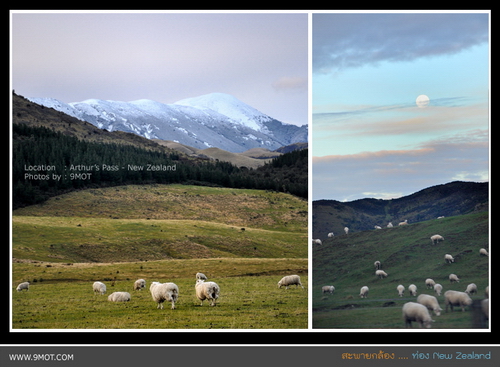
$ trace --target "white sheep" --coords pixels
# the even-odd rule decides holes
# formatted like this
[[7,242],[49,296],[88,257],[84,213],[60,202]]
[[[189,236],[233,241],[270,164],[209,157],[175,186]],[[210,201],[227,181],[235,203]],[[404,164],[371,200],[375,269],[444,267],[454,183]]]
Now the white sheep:
[[383,228],[377,225],[375,225],[374,228],[377,229],[381,229]]
[[285,285],[285,289],[288,289],[288,287],[295,284],[297,289],[299,285],[304,289],[304,288],[301,283],[300,278],[300,276],[296,275],[291,275],[287,276],[284,276],[278,283],[278,288],[280,288]]
[[335,287],[330,285],[326,286],[323,286],[322,289],[322,293],[328,293],[333,294],[335,290]]
[[348,227],[344,227],[344,231],[346,235],[348,234],[349,230],[349,228]]
[[126,292],[112,292],[108,297],[108,301],[117,302],[127,302],[131,300],[131,298],[130,293]]
[[488,251],[484,248],[482,248],[479,250],[479,254],[482,256],[487,256],[488,258],[489,254]]
[[392,228],[393,226],[392,222],[390,222],[387,224],[387,228]]
[[444,258],[446,263],[453,263],[454,261],[454,260],[453,256],[449,254],[445,254]]
[[197,279],[207,280],[207,278],[205,274],[200,272],[199,271],[196,275],[196,279],[199,280]]
[[485,289],[485,297],[488,298],[489,298],[489,284]]
[[387,277],[388,275],[385,271],[381,270],[376,270],[375,275],[381,279]]
[[408,221],[406,220],[404,221],[399,223],[398,225],[401,226],[409,224],[408,223]]
[[360,293],[360,297],[363,298],[367,298],[369,292],[369,288],[367,286],[363,286],[362,288],[361,286]]
[[415,284],[410,284],[412,285],[409,285],[408,289],[411,296],[417,296],[417,288]]
[[18,292],[23,290],[24,288],[27,292],[29,289],[29,284],[31,283],[27,282],[23,282],[19,284],[18,285],[16,289]]
[[377,261],[374,262],[374,265],[376,270],[381,269],[381,262],[377,260]]
[[211,301],[210,306],[216,306],[216,301],[219,297],[220,293],[220,287],[214,282],[205,282],[204,280],[198,279],[195,285],[196,295],[201,302],[200,306],[202,306],[204,300]]
[[468,295],[477,294],[477,287],[475,283],[470,283],[467,287],[465,291],[465,293],[470,294]]
[[146,285],[146,281],[143,279],[139,279],[134,282],[134,290],[142,290]]
[[434,280],[430,278],[428,278],[425,280],[426,288],[430,289],[434,289],[435,285],[436,284]]
[[487,320],[488,318],[489,320],[489,300],[488,298],[481,300],[481,309],[483,313]]
[[430,237],[430,238],[433,244],[437,244],[440,241],[444,241],[444,237],[440,236],[442,235],[436,234]]
[[460,306],[462,309],[462,311],[465,311],[465,307],[470,305],[472,304],[472,300],[468,294],[464,292],[457,291],[451,290],[449,290],[444,293],[445,299],[446,312],[448,312],[448,307],[450,306],[452,312],[453,310],[453,306]]
[[446,217],[444,216],[441,216],[437,217],[437,219],[442,219]]
[[417,298],[417,302],[427,307],[428,309],[433,311],[436,316],[440,316],[442,309],[439,305],[438,301],[437,301],[436,297],[430,295],[424,294],[420,294]]
[[401,297],[403,297],[405,289],[405,287],[404,286],[400,284],[400,285],[397,286],[398,295]]
[[414,321],[420,324],[420,327],[430,328],[433,321],[431,317],[429,311],[426,306],[419,303],[412,302],[408,302],[403,305],[402,311],[403,319],[407,328],[412,326],[412,322]]
[[166,301],[171,303],[171,309],[176,309],[175,304],[179,296],[179,291],[178,286],[174,283],[169,282],[165,283],[161,283],[156,281],[151,283],[150,288],[151,295],[153,300],[157,303],[157,309],[163,309],[163,303]]
[[103,295],[106,293],[106,286],[104,283],[97,281],[93,283],[93,288],[94,294],[98,294]]
[[313,239],[312,242],[313,245],[322,245],[322,241],[319,239]]
[[460,279],[458,277],[456,274],[450,274],[449,277],[450,283],[458,282],[456,283],[458,283]]
[[434,287],[435,293],[436,291],[437,296],[440,296],[443,288],[441,284],[435,284]]
[[327,236],[329,237],[327,238],[331,238],[334,237],[334,233],[333,232],[329,232]]

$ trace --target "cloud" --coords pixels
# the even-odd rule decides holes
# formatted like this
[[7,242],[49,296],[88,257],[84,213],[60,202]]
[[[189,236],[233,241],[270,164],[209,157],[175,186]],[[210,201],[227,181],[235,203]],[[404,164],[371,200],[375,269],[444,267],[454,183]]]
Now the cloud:
[[282,77],[272,83],[272,87],[277,91],[307,91],[308,85],[307,78],[299,77]]
[[377,64],[384,61],[394,62],[401,61],[411,61],[419,58],[455,54],[471,47],[488,41],[488,13],[393,13],[383,14],[379,13],[329,14],[322,13],[313,15],[313,71],[319,73],[335,72],[345,68],[359,67],[368,64]]

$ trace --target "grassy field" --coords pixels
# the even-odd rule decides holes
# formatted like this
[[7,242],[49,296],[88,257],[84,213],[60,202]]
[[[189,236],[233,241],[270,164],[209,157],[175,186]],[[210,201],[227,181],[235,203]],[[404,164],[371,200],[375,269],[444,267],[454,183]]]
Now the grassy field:
[[[262,329],[299,329],[308,327],[307,202],[290,195],[259,190],[240,190],[178,185],[145,185],[83,190],[55,197],[43,204],[15,210],[12,217],[12,252],[13,256],[12,293],[12,328],[61,329]],[[149,292],[149,285],[151,281],[174,282],[180,287],[180,296],[176,310],[157,310]],[[217,307],[200,306],[194,291],[195,275],[199,270],[221,286],[221,296]],[[284,275],[299,274],[306,289],[277,289],[277,283]],[[107,301],[107,296],[114,291],[129,291],[133,297],[130,302],[117,304]],[[104,282],[109,290],[105,296],[93,295],[92,283],[98,280]],[[147,279],[147,290],[132,291],[133,282],[140,278]],[[29,292],[16,292],[15,287],[24,280],[31,283]]]
[[[418,294],[426,293],[435,296],[434,290],[425,288],[425,279],[430,278],[443,285],[443,293],[450,289],[464,291],[469,283],[476,283],[479,293],[470,297],[474,300],[483,300],[485,287],[489,285],[489,258],[479,255],[479,248],[489,248],[488,212],[479,213],[422,222],[396,228],[359,232],[323,240],[323,244],[313,247],[313,328],[354,329],[398,329],[406,327],[402,320],[401,308],[404,303],[417,300],[406,291],[403,297],[399,297],[396,288],[401,283],[407,288],[412,283],[416,285]],[[467,329],[473,326],[472,320],[474,314],[469,307],[465,313],[458,309],[453,312],[443,312],[440,317],[432,315],[434,321],[432,329]],[[388,278],[380,279],[375,276],[375,268],[373,264],[377,260],[381,261],[383,270],[388,273]],[[322,285],[334,285],[336,289],[333,295],[321,293]],[[440,234],[446,239],[436,245],[431,244],[430,236],[434,234]],[[366,285],[370,289],[368,298],[362,300],[359,295],[360,288]],[[456,273],[460,279],[460,283],[450,284],[448,277],[450,273]],[[455,257],[455,263],[445,264],[444,255],[448,253]],[[441,307],[444,309],[444,295],[437,297]]]

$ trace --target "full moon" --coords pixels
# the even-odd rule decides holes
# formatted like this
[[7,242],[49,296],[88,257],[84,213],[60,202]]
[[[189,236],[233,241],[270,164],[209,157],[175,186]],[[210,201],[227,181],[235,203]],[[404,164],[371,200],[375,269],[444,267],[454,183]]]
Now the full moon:
[[416,104],[419,108],[423,108],[427,107],[430,101],[429,97],[426,95],[419,95],[416,99]]

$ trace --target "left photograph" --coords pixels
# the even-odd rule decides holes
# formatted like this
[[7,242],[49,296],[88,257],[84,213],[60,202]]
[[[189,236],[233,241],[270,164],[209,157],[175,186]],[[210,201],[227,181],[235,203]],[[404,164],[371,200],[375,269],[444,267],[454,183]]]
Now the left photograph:
[[10,193],[11,221],[10,265],[11,332],[32,329],[62,330],[81,329],[112,330],[137,329],[205,330],[308,329],[308,49],[308,14],[295,13],[237,13],[29,12],[21,11],[10,13],[11,52]]

